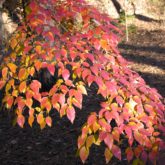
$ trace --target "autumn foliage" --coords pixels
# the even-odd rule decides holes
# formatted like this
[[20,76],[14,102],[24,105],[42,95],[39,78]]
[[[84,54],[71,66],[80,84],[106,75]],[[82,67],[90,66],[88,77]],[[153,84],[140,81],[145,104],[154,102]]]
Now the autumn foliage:
[[[151,88],[145,84],[144,80],[135,72],[129,69],[127,62],[120,54],[117,48],[118,40],[118,36],[121,32],[114,24],[113,20],[104,14],[100,14],[96,9],[88,5],[82,0],[66,0],[62,1],[58,0],[33,0],[26,9],[27,15],[25,23],[20,26],[10,41],[10,45],[12,52],[4,58],[0,68],[1,75],[0,82],[0,88],[4,93],[3,104],[7,110],[15,110],[17,124],[21,127],[24,126],[26,119],[31,127],[35,121],[39,124],[42,130],[46,125],[52,127],[52,118],[50,114],[51,111],[58,111],[61,118],[66,115],[72,124],[79,109],[82,109],[83,96],[88,95],[87,90],[94,83],[97,87],[97,94],[102,96],[103,100],[100,111],[91,113],[86,122],[82,128],[82,133],[78,138],[78,152],[83,163],[88,157],[90,148],[92,144],[100,145],[101,143],[105,143],[105,157],[107,164],[113,156],[122,161],[123,152],[126,156],[128,162],[146,162],[148,161],[155,162],[158,153],[163,146],[163,142],[161,138],[164,134],[164,106],[161,101],[161,97],[156,90]],[[127,143],[127,149],[122,147],[123,143]]]

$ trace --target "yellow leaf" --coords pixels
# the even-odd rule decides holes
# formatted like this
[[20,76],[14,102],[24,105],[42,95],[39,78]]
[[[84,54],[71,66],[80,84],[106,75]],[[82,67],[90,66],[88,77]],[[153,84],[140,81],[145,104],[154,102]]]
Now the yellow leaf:
[[30,124],[31,128],[34,121],[34,116],[29,116],[28,120],[29,126]]
[[18,90],[13,90],[12,95],[12,96],[17,97],[18,95]]
[[18,42],[16,39],[12,39],[11,44],[10,45],[13,50],[16,46],[17,46]]

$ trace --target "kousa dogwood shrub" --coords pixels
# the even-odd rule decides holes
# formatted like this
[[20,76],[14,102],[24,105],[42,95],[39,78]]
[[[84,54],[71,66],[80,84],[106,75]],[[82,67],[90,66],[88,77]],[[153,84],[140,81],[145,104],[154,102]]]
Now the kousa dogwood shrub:
[[[119,39],[120,30],[114,24],[113,20],[106,15],[100,13],[94,8],[88,5],[82,0],[32,0],[26,10],[27,14],[26,18],[26,22],[21,25],[13,36],[10,41],[11,53],[4,58],[0,67],[1,76],[0,81],[0,88],[4,93],[3,104],[7,110],[15,112],[17,122],[20,127],[24,127],[26,120],[31,127],[36,121],[42,129],[46,126],[52,127],[52,119],[50,112],[55,111],[59,112],[60,118],[66,115],[72,124],[79,109],[82,109],[83,96],[88,95],[87,90],[94,83],[97,87],[97,94],[101,96],[105,100],[100,103],[101,107],[100,112],[92,112],[88,117],[86,122],[82,127],[82,132],[78,139],[78,153],[83,163],[88,158],[90,147],[94,144],[98,145],[105,143],[105,153],[106,164],[110,161],[113,156],[122,161],[122,154],[126,155],[128,162],[133,162],[134,164],[150,162],[155,163],[159,152],[163,148],[164,144],[161,138],[164,134],[164,105],[161,100],[162,98],[155,89],[150,88],[138,74],[130,69],[126,60],[120,54],[117,47]],[[126,148],[121,146],[127,144]]]

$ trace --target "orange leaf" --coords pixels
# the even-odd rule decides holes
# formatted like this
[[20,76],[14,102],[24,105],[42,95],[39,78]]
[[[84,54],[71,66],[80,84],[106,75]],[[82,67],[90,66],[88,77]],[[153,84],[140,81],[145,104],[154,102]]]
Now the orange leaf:
[[94,144],[95,139],[93,135],[91,135],[87,138],[86,143],[86,148],[90,148],[92,144],[93,142]]
[[106,50],[110,49],[109,48],[108,44],[106,40],[102,40],[101,38],[100,43],[101,47]]
[[52,125],[52,120],[50,116],[46,117],[45,121],[46,119],[46,123],[50,128]]
[[11,44],[10,45],[13,50],[16,46],[17,46],[18,42],[16,39],[12,39]]
[[31,108],[31,107],[33,103],[33,100],[31,98],[27,98],[25,103],[27,104],[25,105],[29,107],[27,108]]
[[19,116],[18,114],[17,121],[18,125],[22,128],[23,128],[25,121],[25,120],[24,116],[20,114]]
[[2,76],[4,79],[7,78],[8,68],[6,67],[5,66],[2,70]]
[[89,149],[88,151],[84,145],[80,150],[79,153],[81,159],[84,164],[86,160],[87,159],[89,154]]
[[42,113],[41,113],[37,115],[37,121],[40,125],[44,122],[44,118]]
[[0,90],[3,88],[6,83],[6,81],[0,81]]
[[42,65],[41,61],[35,61],[35,64],[34,64],[37,71],[39,71],[42,66]]
[[111,151],[110,152],[109,148],[106,148],[104,154],[106,160],[106,164],[107,162],[108,164],[111,159],[113,155]]
[[12,107],[11,106],[13,105],[14,100],[13,96],[7,96],[6,99],[6,106],[8,109]]
[[28,120],[29,126],[30,124],[31,128],[34,121],[34,116],[30,115],[32,116],[29,116]]
[[8,63],[7,65],[12,73],[15,73],[17,68],[17,66],[16,65],[12,63]]
[[26,89],[26,81],[25,81],[21,82],[21,84],[19,85],[19,89],[20,93],[25,93]]
[[19,70],[18,77],[20,81],[21,79],[21,81],[26,79],[28,75],[27,72],[28,71],[24,68],[22,68]]

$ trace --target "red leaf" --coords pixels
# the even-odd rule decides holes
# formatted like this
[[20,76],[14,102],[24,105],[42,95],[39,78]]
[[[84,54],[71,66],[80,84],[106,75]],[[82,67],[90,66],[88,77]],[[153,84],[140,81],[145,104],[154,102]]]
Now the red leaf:
[[130,162],[133,158],[134,154],[131,148],[128,147],[125,152],[126,152],[126,154],[128,162]]
[[75,109],[74,108],[70,106],[70,107],[67,108],[67,113],[66,111],[68,119],[72,122],[70,123],[73,123],[75,118]]

